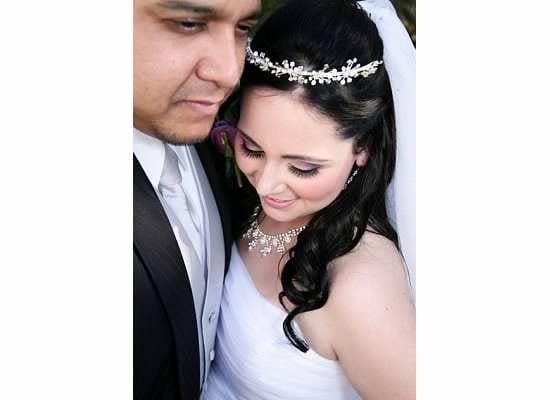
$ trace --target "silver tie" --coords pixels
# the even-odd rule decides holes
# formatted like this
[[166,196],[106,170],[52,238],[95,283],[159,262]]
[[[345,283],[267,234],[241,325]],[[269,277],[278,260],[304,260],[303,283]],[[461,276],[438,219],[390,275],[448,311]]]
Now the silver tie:
[[179,162],[176,154],[169,146],[165,145],[165,161],[159,184],[159,190],[174,216],[180,224],[176,224],[175,230],[181,230],[181,232],[176,232],[176,236],[180,233],[179,239],[183,240],[184,242],[188,241],[199,262],[203,266],[204,254],[201,237],[201,229],[196,208],[186,194],[182,182],[182,177],[178,166]]

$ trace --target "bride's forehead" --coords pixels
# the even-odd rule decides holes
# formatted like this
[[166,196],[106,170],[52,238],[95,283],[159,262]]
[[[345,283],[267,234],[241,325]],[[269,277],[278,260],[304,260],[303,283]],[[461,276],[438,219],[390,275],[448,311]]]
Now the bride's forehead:
[[257,146],[267,154],[272,156],[293,155],[306,155],[312,158],[328,160],[342,159],[353,152],[353,141],[343,139],[336,134],[333,126],[316,122],[312,125],[304,124],[293,113],[292,117],[277,115],[273,118],[262,118],[260,114],[252,113],[249,119],[246,112],[242,117],[238,127],[245,134],[241,136],[250,146]]
[[314,139],[325,134],[334,139],[338,138],[336,134],[338,126],[332,119],[320,113],[315,109],[306,103],[296,94],[264,89],[253,89],[245,93],[242,100],[240,124],[264,131],[280,131],[284,130],[296,134],[305,135]]

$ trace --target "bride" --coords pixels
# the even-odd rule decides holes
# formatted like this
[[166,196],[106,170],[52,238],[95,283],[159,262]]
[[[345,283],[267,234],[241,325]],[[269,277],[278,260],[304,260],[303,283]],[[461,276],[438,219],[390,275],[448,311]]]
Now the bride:
[[[396,164],[396,147],[403,132],[396,139],[396,119],[400,121],[400,105],[390,72],[389,43],[381,40],[382,29],[374,23],[377,11],[387,13],[382,23],[398,23],[389,2],[363,2],[370,15],[353,0],[291,0],[264,23],[247,49],[247,62],[241,83],[241,112],[233,144],[238,166],[249,181],[238,202],[237,220],[242,222],[232,253],[230,269],[226,278],[216,343],[216,354],[203,396],[208,400],[249,399],[349,399],[390,400],[415,398],[415,316],[414,297],[403,255],[411,267],[413,262],[401,248],[395,226],[400,224],[394,198],[388,198]],[[392,208],[388,218],[388,201]]]

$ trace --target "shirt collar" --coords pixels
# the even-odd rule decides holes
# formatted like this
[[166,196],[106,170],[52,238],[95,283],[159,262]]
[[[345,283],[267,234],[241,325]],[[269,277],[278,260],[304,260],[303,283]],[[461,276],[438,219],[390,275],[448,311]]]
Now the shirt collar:
[[163,142],[155,137],[148,135],[134,128],[133,141],[134,152],[146,175],[154,188],[158,190],[158,187],[165,159],[165,151]]

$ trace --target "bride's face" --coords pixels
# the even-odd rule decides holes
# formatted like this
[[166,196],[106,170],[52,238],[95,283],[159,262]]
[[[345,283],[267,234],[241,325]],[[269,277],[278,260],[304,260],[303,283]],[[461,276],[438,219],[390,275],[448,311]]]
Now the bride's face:
[[361,166],[367,162],[367,156],[365,152],[354,154],[352,139],[345,140],[336,135],[337,127],[333,121],[303,104],[291,94],[262,89],[254,89],[246,92],[242,99],[240,119],[238,125],[240,132],[235,139],[236,159],[239,167],[256,190],[260,198],[262,207],[267,215],[277,221],[288,222],[305,223],[318,211],[329,205],[341,192],[354,164]]

